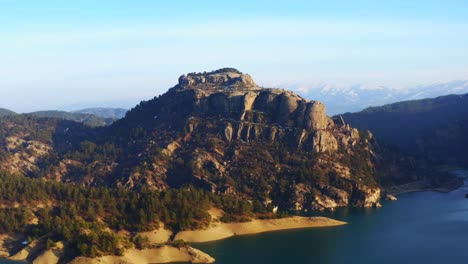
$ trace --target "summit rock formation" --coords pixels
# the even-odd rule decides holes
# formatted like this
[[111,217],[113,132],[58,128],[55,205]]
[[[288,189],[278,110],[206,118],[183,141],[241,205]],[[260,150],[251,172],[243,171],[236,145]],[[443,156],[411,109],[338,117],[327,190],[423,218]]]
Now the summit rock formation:
[[[376,181],[374,142],[372,134],[354,129],[340,120],[335,121],[326,115],[326,106],[320,102],[307,100],[292,92],[285,90],[259,87],[250,76],[232,68],[225,68],[211,72],[187,74],[180,77],[178,83],[164,94],[139,104],[111,126],[99,129],[73,128],[68,124],[54,123],[50,137],[40,139],[29,136],[26,142],[24,134],[10,128],[3,132],[9,141],[3,160],[3,167],[11,168],[28,175],[95,186],[104,185],[133,189],[147,188],[162,190],[169,188],[181,188],[189,185],[222,195],[234,196],[287,210],[324,210],[343,206],[378,207],[381,190]],[[11,143],[18,141],[45,145],[40,155]],[[26,122],[29,126],[36,121],[39,127],[40,119]]]
[[[179,181],[185,173],[188,182],[214,192],[261,200],[266,204],[271,202],[284,208],[297,210],[308,209],[323,209],[349,205],[362,206],[378,206],[380,190],[375,181],[375,172],[372,159],[372,135],[366,132],[361,136],[358,131],[343,123],[335,122],[326,115],[326,106],[320,102],[307,100],[287,90],[262,88],[257,85],[250,76],[233,69],[228,68],[206,73],[193,73],[181,76],[177,85],[164,94],[148,102],[144,102],[129,112],[126,118],[116,123],[116,128],[142,127],[154,142],[139,153],[146,160],[155,160],[148,156],[148,149],[160,149],[164,156],[164,162],[153,162],[144,164],[149,167],[144,176],[139,172],[129,174],[117,184],[131,188],[146,184],[162,189],[188,183]],[[179,161],[175,169],[172,164]]]

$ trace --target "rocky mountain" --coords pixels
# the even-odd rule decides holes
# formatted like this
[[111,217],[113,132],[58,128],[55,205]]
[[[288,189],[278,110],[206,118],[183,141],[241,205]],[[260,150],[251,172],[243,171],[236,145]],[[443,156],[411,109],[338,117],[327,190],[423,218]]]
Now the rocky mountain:
[[431,99],[407,101],[378,107],[371,107],[357,113],[349,113],[342,115],[343,119],[351,125],[360,129],[369,129],[374,133],[379,142],[393,145],[405,152],[415,156],[424,157],[435,162],[444,163],[459,163],[466,164],[468,157],[466,150],[468,143],[466,136],[468,132],[468,94],[456,95],[443,96]]
[[42,174],[57,170],[62,171],[62,174],[73,174],[64,172],[67,170],[66,164],[71,162],[62,155],[68,150],[77,149],[80,143],[87,138],[91,138],[99,136],[94,129],[76,122],[59,118],[41,118],[27,114],[16,115],[0,117],[0,170],[11,172],[33,177],[41,177]]
[[[357,130],[345,125],[337,124],[325,114],[325,106],[317,101],[308,101],[286,90],[261,88],[256,85],[250,76],[233,69],[223,69],[208,73],[194,73],[181,76],[177,85],[159,97],[141,104],[129,112],[126,117],[115,124],[114,129],[122,135],[130,133],[129,129],[139,129],[144,136],[138,136],[146,142],[135,148],[133,153],[141,158],[137,164],[118,163],[125,168],[136,165],[142,169],[119,174],[124,177],[117,184],[132,187],[149,184],[158,188],[176,187],[189,183],[220,193],[244,195],[249,198],[256,198],[266,202],[272,200],[277,204],[283,203],[285,207],[298,209],[307,208],[321,209],[331,207],[350,205],[372,206],[378,203],[380,192],[373,177],[371,146],[369,142],[373,137],[369,134],[360,135]],[[132,149],[135,145],[130,143],[125,149]]]
[[73,111],[73,113],[90,114],[94,115],[99,117],[112,119],[116,120],[124,117],[128,109],[118,108],[88,108],[84,109]]
[[16,113],[10,110],[2,108],[0,108],[0,117],[3,116],[13,115],[16,114]]
[[[89,108],[71,112],[63,111],[52,110],[31,112],[27,114],[39,117],[51,118],[55,118],[73,121],[81,123],[91,127],[98,127],[107,126],[111,124],[115,121],[123,117],[128,110],[120,108]],[[8,116],[18,114],[10,110],[1,108],[0,109],[0,116]]]
[[390,86],[370,86],[358,84],[347,86],[332,85],[304,86],[292,85],[286,86],[306,98],[314,98],[323,102],[327,105],[329,114],[335,115],[350,112],[356,112],[372,106],[376,106],[403,101],[416,100],[435,97],[452,94],[463,94],[468,93],[468,80],[455,80],[455,81],[436,83],[416,86],[404,87],[399,88]]
[[[4,141],[2,167],[8,169],[8,165],[15,162],[18,171],[33,176],[68,182],[74,182],[88,186],[103,185],[133,189],[151,189],[162,190],[187,186],[194,186],[220,195],[231,196],[277,206],[282,210],[321,210],[344,206],[378,207],[382,189],[377,185],[374,159],[378,158],[373,151],[375,142],[370,132],[360,132],[339,120],[335,121],[326,115],[325,105],[320,102],[307,100],[289,91],[258,87],[250,76],[233,69],[228,68],[206,73],[192,73],[179,77],[179,83],[162,95],[141,103],[126,114],[125,118],[119,120],[108,127],[97,129],[86,128],[75,123],[56,120],[46,126],[42,118],[26,117],[20,128],[13,119],[0,119]],[[33,131],[48,131],[40,136]],[[45,125],[48,129],[38,129]]]
[[[213,222],[245,222],[253,219],[268,219],[311,210],[333,210],[338,207],[379,207],[381,196],[392,198],[388,193],[408,190],[459,186],[461,181],[434,171],[433,157],[400,152],[397,140],[394,148],[378,142],[370,132],[353,128],[350,124],[368,120],[370,125],[380,118],[386,126],[377,131],[379,139],[390,128],[389,136],[396,135],[399,129],[408,131],[407,137],[418,136],[422,131],[411,131],[411,122],[430,132],[424,143],[453,142],[466,147],[466,122],[458,118],[466,114],[466,96],[440,98],[369,109],[357,115],[328,117],[324,103],[307,100],[291,91],[259,87],[250,76],[235,69],[225,68],[213,72],[191,73],[180,77],[178,83],[164,94],[139,104],[122,118],[107,126],[91,126],[83,120],[66,120],[89,114],[50,112],[39,114],[17,114],[0,116],[0,234],[15,234],[11,237],[3,235],[0,255],[34,262],[41,261],[46,254],[57,254],[60,263],[69,263],[77,256],[95,257],[110,255],[138,254],[157,245],[157,250],[181,252],[210,263],[215,261],[192,248],[178,237],[187,230],[213,227]],[[433,128],[427,124],[446,124],[449,119],[451,125]],[[280,222],[265,222],[275,226]],[[81,264],[82,257],[74,259]],[[147,237],[151,232],[152,240]]]
[[[328,117],[324,103],[307,100],[291,91],[259,87],[250,76],[235,69],[225,68],[213,72],[193,73],[181,76],[177,84],[165,93],[148,101],[144,101],[109,126],[94,128],[61,118],[42,118],[31,115],[14,115],[0,118],[0,168],[8,171],[57,181],[77,183],[84,186],[104,186],[138,190],[169,190],[192,186],[215,194],[277,207],[281,210],[322,210],[345,206],[378,206],[383,187],[429,178],[428,187],[443,184],[438,176],[430,174],[432,156],[394,151],[384,133],[393,137],[403,150],[417,136],[425,135],[422,130],[430,131],[429,120],[449,120],[456,113],[466,113],[463,95],[447,101],[442,99],[389,107],[383,115],[380,110],[370,109],[355,115]],[[431,146],[432,133],[422,137],[423,146]],[[384,124],[380,127],[361,125],[368,119],[370,124]],[[367,129],[376,131],[378,143]],[[435,134],[452,135],[455,134],[436,130]],[[419,122],[412,131],[411,122]],[[450,125],[450,131],[462,131]],[[399,129],[406,131],[398,138]],[[433,143],[441,145],[438,137]],[[456,142],[465,142],[460,136]],[[450,111],[446,110],[447,104],[451,106]],[[459,121],[460,129],[464,123]]]

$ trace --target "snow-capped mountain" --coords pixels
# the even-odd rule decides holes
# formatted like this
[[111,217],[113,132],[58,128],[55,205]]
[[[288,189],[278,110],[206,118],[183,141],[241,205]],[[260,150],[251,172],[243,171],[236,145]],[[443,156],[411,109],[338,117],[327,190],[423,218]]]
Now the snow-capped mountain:
[[402,101],[430,98],[451,94],[461,94],[468,93],[468,80],[456,80],[451,82],[437,83],[401,88],[385,86],[368,86],[359,84],[348,86],[322,85],[309,87],[296,85],[289,85],[287,88],[296,92],[308,99],[318,100],[324,103],[327,107],[327,115],[333,115],[348,112],[356,112],[371,106],[377,106]]

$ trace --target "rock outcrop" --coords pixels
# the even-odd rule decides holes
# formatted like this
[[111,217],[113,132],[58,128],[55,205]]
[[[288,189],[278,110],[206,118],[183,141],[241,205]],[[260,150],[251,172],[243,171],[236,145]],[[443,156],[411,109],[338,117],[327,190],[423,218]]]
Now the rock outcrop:
[[[49,121],[51,125],[43,126],[44,120],[22,118],[23,125],[19,127],[10,119],[0,120],[1,127],[5,127],[7,155],[0,155],[0,165],[29,175],[90,186],[106,185],[130,189],[147,188],[161,190],[184,187],[189,185],[222,195],[228,195],[265,204],[267,200],[277,210],[327,210],[343,206],[377,206],[381,191],[375,179],[374,157],[374,138],[367,133],[361,133],[340,119],[334,120],[326,115],[326,106],[320,102],[305,99],[294,93],[283,89],[264,88],[257,85],[249,75],[229,67],[208,73],[191,73],[180,77],[179,82],[165,93],[149,101],[143,102],[127,113],[125,117],[107,128],[93,130],[67,122]],[[12,161],[18,154],[22,163]],[[39,133],[44,127],[48,128],[47,133]]]
[[326,116],[326,109],[324,105],[317,101],[308,101],[293,93],[282,89],[266,89],[258,87],[249,75],[243,74],[236,70],[227,68],[208,73],[203,73],[183,75],[179,79],[179,83],[168,93],[173,96],[184,98],[185,107],[190,108],[190,114],[209,116],[221,116],[231,118],[238,122],[242,121],[252,123],[265,123],[276,124],[282,127],[299,128],[303,128],[308,131],[313,131],[326,129],[334,125],[332,119]]
[[258,87],[253,80],[250,75],[242,73],[235,69],[230,68],[222,69],[208,73],[191,73],[186,75],[182,75],[179,79],[179,86],[186,89],[205,89],[203,88],[212,89],[224,89],[228,90],[245,89],[253,89]]
[[[372,138],[361,138],[360,132],[341,121],[335,121],[326,115],[326,106],[320,102],[307,100],[287,90],[258,87],[249,75],[228,68],[206,73],[193,73],[181,76],[178,83],[165,94],[130,111],[123,121],[128,126],[141,126],[141,122],[132,124],[132,118],[140,120],[143,114],[152,118],[145,123],[149,132],[158,137],[154,146],[146,146],[141,153],[141,160],[155,159],[147,155],[151,148],[161,148],[164,155],[161,162],[153,163],[153,170],[147,170],[145,177],[139,172],[128,177],[133,187],[159,181],[155,188],[176,187],[188,182],[216,193],[273,201],[273,205],[283,209],[305,210],[309,209],[322,210],[345,206],[378,206],[380,188],[375,184],[372,156]],[[177,168],[173,166],[174,161],[178,163]],[[177,141],[177,148],[172,148]],[[129,185],[123,181],[122,186]],[[351,167],[358,166],[360,170]]]
[[313,140],[313,144],[315,152],[327,152],[325,151],[331,152],[335,152],[338,148],[338,143],[336,139],[330,132],[326,131],[318,130],[315,134]]

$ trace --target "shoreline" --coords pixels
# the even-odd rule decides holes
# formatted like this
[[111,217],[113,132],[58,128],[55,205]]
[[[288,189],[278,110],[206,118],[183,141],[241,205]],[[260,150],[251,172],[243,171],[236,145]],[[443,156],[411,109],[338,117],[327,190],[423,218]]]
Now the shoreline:
[[200,250],[190,247],[185,247],[179,248],[165,245],[158,248],[137,250],[139,249],[129,249],[121,256],[109,255],[95,258],[79,257],[72,260],[69,264],[103,264],[126,263],[172,263],[176,262],[191,263],[214,263],[215,259]]
[[[311,217],[293,216],[277,219],[253,220],[249,222],[241,223],[223,223],[218,221],[212,222],[208,228],[198,230],[182,231],[176,234],[174,240],[183,240],[187,242],[199,243],[220,240],[239,235],[253,235],[263,233],[286,230],[338,226],[348,224],[345,222],[325,217]],[[102,264],[121,263],[170,263],[177,262],[200,263],[214,263],[216,260],[209,255],[191,246],[178,248],[167,244],[162,246],[140,250],[134,248],[126,250],[123,256],[117,256],[111,255],[94,258],[78,257],[69,262],[75,264],[93,264],[98,263]],[[33,261],[35,263],[57,263],[63,246],[61,246],[39,253],[35,251],[36,257]],[[1,258],[8,260],[15,260],[24,261],[32,256],[29,255],[35,246],[35,242],[27,246],[15,254],[9,256],[4,254]],[[169,235],[169,231],[162,228],[161,229],[145,233],[149,234],[154,233],[150,240],[155,243],[170,242]],[[11,239],[11,236],[2,234],[0,244],[4,253],[8,252],[8,249],[4,247],[3,242],[7,239]]]
[[214,223],[205,229],[199,230],[182,231],[176,234],[174,240],[182,240],[195,243],[202,243],[220,240],[235,236],[244,235],[251,235],[270,232],[286,230],[312,228],[327,227],[338,226],[348,224],[345,222],[325,217],[309,217],[293,216],[291,217],[277,219],[257,220],[253,220],[249,222],[241,223]]
[[[126,250],[123,256],[108,255],[95,258],[78,257],[69,262],[76,264],[91,264],[98,263],[102,264],[121,263],[168,263],[179,262],[202,263],[212,263],[216,260],[204,252],[189,246],[175,247],[170,243],[177,240],[195,243],[203,243],[221,240],[236,236],[251,235],[279,231],[284,231],[298,229],[329,227],[344,225],[348,223],[326,217],[316,216],[312,217],[294,216],[276,219],[255,219],[249,222],[225,223],[218,221],[223,213],[220,209],[213,208],[208,211],[213,219],[209,226],[205,229],[181,231],[172,236],[172,231],[164,229],[164,224],[160,229],[147,232],[141,232],[140,235],[148,238],[152,246],[148,248],[140,250],[134,248]],[[37,264],[44,263],[58,263],[63,253],[63,244],[59,241],[56,246],[44,251],[44,241],[34,241],[13,254],[11,252],[13,245],[26,239],[19,234],[0,234],[0,259],[23,261],[27,260]],[[386,193],[397,196],[408,193],[423,192],[431,192],[448,193],[466,185],[462,184],[458,181],[453,181],[436,188],[430,186],[426,181],[418,181],[385,188]],[[460,178],[468,179],[468,170],[457,170],[456,174]]]
[[454,180],[450,182],[444,184],[439,187],[434,187],[424,181],[420,181],[412,182],[401,185],[397,185],[385,188],[386,193],[396,196],[407,193],[418,192],[433,191],[431,192],[448,193],[458,189],[465,186],[464,179],[468,178],[468,171],[464,170],[453,170],[449,171],[446,171],[458,178],[458,180]]
[[393,196],[398,196],[404,194],[420,192],[430,192],[447,193],[451,192],[460,188],[462,186],[455,188],[452,189],[448,188],[422,188],[408,189],[400,190],[397,192],[393,192],[388,191],[388,194],[395,195]]

